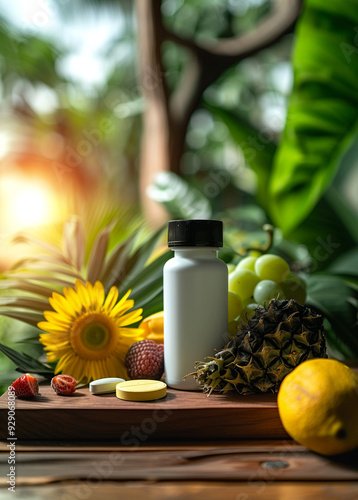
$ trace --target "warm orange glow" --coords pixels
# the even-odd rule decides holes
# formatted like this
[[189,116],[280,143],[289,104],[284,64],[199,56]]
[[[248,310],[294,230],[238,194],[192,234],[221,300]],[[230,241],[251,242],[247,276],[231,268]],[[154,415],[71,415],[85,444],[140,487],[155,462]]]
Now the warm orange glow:
[[44,188],[39,186],[22,186],[20,190],[16,194],[13,199],[13,210],[14,208],[13,217],[20,224],[27,226],[41,225],[49,221],[51,201],[49,200],[48,195]]
[[0,180],[0,232],[7,234],[12,234],[25,228],[43,225],[55,222],[59,220],[59,211],[55,201],[55,193],[44,183],[32,179],[28,180],[18,176],[7,176]]

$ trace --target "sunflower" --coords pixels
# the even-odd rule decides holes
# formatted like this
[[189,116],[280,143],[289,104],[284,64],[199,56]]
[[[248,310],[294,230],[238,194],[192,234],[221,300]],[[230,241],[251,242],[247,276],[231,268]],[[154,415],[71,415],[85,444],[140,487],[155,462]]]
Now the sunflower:
[[48,300],[54,311],[44,311],[45,321],[38,323],[38,327],[47,333],[40,334],[40,340],[47,354],[47,360],[51,362],[58,361],[56,366],[55,373],[60,372],[70,374],[78,381],[87,383],[91,380],[106,377],[117,377],[128,378],[124,362],[127,351],[131,344],[143,338],[141,329],[128,327],[141,319],[142,309],[128,311],[134,307],[134,300],[128,300],[130,290],[118,301],[118,288],[113,285],[106,298],[103,284],[97,280],[93,286],[90,282],[84,284],[77,280],[74,287],[64,288],[63,295],[54,292]]

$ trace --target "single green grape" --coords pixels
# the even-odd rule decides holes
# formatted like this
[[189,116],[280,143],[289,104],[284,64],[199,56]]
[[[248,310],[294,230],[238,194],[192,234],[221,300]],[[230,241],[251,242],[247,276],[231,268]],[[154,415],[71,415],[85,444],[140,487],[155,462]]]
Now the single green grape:
[[250,256],[246,257],[239,262],[236,268],[237,269],[247,269],[252,271],[255,272],[255,263],[257,259],[258,258],[253,256]]
[[236,266],[235,265],[231,263],[227,263],[228,270],[228,274],[232,273],[236,268]]
[[287,299],[293,299],[300,304],[304,306],[306,299],[306,284],[304,280],[298,276],[291,273],[290,274],[287,279],[281,283],[279,283]]
[[255,273],[259,276],[260,280],[270,280],[279,283],[287,279],[290,272],[289,265],[285,260],[278,256],[271,254],[265,254],[260,257],[256,260],[255,267]]
[[228,322],[232,321],[239,316],[242,306],[241,300],[238,294],[234,292],[230,291],[228,293]]
[[242,302],[242,308],[245,308],[246,306],[255,302],[253,296],[253,295],[243,301]]
[[239,295],[240,299],[244,300],[252,296],[255,287],[259,281],[259,279],[256,274],[252,271],[245,269],[237,269],[229,275],[229,290],[234,292]]
[[266,307],[271,299],[275,298],[281,300],[285,298],[284,293],[280,285],[275,282],[271,280],[262,280],[256,285],[254,292],[254,298],[257,303]]

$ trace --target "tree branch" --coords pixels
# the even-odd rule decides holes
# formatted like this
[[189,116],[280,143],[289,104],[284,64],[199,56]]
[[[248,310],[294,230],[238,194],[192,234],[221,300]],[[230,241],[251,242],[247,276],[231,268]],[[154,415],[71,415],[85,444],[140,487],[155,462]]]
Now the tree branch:
[[[193,111],[198,107],[203,91],[221,75],[227,68],[243,59],[252,55],[276,42],[280,37],[291,29],[298,16],[303,0],[275,0],[270,14],[251,32],[235,37],[206,42],[197,42],[183,38],[165,28],[162,21],[160,0],[136,0],[137,10],[141,79],[141,88],[146,100],[146,106],[143,118],[143,128],[140,165],[140,189],[143,209],[156,224],[164,221],[165,217],[159,205],[149,199],[145,190],[153,181],[156,173],[167,170],[180,173],[180,162],[184,148],[187,126]],[[162,43],[166,40],[170,40],[190,50],[191,57],[182,73],[180,81],[175,91],[170,97],[164,77],[164,71],[161,54]]]
[[227,68],[243,59],[252,55],[273,44],[292,28],[299,14],[302,4],[302,0],[275,0],[272,12],[252,31],[237,37],[222,39],[211,42],[196,42],[183,38],[168,30],[163,31],[163,36],[191,50],[191,58],[183,72],[176,90],[169,99],[169,108],[171,123],[175,124],[176,136],[172,150],[171,165],[174,172],[179,173],[179,163],[177,159],[177,154],[184,145],[186,128],[193,111],[198,107],[202,94],[206,88],[218,78]]
[[302,7],[303,0],[274,0],[272,11],[250,32],[235,37],[219,39],[205,42],[196,42],[190,39],[185,38],[165,28],[164,33],[165,38],[181,45],[200,55],[206,54],[206,57],[213,56],[228,58],[232,58],[236,61],[243,59],[269,46],[275,42],[292,28],[297,19]]
[[143,115],[143,127],[140,156],[140,169],[139,186],[143,212],[147,215],[150,222],[155,226],[161,225],[166,218],[166,211],[162,206],[150,199],[147,195],[147,187],[153,183],[157,172],[170,170],[170,158],[169,153],[170,131],[169,95],[164,75],[164,71],[161,54],[161,47],[163,40],[163,29],[161,13],[161,2],[157,0],[137,0],[136,5],[138,25],[139,67],[141,91],[145,98],[145,109]]

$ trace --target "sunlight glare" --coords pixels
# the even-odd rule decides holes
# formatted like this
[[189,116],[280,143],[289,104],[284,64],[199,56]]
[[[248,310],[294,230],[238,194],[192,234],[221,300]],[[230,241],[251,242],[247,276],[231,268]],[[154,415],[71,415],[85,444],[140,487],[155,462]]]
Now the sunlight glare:
[[6,228],[1,228],[5,232],[13,233],[19,230],[30,227],[38,226],[55,222],[57,216],[53,199],[54,195],[49,187],[44,183],[38,181],[28,180],[12,177],[5,180],[0,184],[1,208],[2,221]]
[[48,219],[48,210],[50,204],[45,190],[39,186],[22,186],[21,190],[19,190],[13,200],[14,212],[14,216],[22,226],[27,226],[43,225]]

